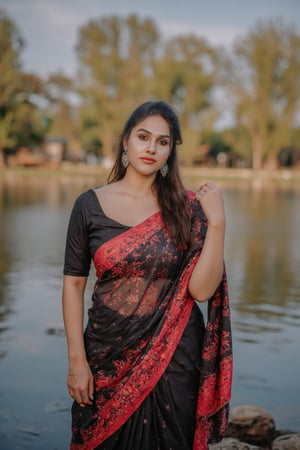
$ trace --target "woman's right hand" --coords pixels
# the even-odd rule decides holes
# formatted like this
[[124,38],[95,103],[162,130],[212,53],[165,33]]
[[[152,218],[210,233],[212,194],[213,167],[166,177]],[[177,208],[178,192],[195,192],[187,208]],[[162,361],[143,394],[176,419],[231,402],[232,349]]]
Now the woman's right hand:
[[79,364],[70,364],[69,369],[67,384],[70,396],[78,403],[82,406],[92,404],[94,391],[94,379],[89,365],[87,361],[83,363]]

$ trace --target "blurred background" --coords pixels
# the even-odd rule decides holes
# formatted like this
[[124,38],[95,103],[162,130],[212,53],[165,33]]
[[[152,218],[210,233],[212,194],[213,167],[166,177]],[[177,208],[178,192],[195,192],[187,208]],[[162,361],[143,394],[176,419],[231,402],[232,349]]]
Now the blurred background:
[[[123,1],[75,0],[0,0],[0,378],[0,449],[67,449],[70,438],[70,402],[66,388],[67,361],[61,309],[62,270],[66,229],[73,202],[83,190],[104,184],[112,164],[119,133],[128,115],[138,104],[150,99],[163,99],[172,105],[180,117],[184,142],[179,149],[182,176],[187,188],[196,189],[203,180],[212,179],[223,188],[227,217],[227,230],[225,254],[230,289],[234,351],[234,370],[232,406],[250,404],[267,409],[275,419],[277,428],[300,432],[300,369],[299,352],[300,330],[300,203],[300,4],[298,0],[242,2],[238,0],[185,1],[175,6],[172,1]],[[86,298],[87,308],[94,280],[92,274]]]

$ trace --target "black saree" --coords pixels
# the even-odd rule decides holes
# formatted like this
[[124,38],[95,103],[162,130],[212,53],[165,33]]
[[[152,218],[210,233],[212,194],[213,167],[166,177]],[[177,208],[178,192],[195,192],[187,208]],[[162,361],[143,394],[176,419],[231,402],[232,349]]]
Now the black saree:
[[[178,249],[171,240],[163,224],[160,212],[156,213],[135,227],[126,227],[105,216],[94,192],[90,190],[78,199],[71,217],[67,241],[65,274],[86,275],[90,257],[94,259],[97,277],[85,335],[86,353],[94,376],[95,388],[93,405],[84,407],[74,402],[72,410],[72,449],[138,450],[171,449],[175,450],[206,449],[209,441],[219,440],[225,427],[231,382],[231,343],[227,287],[225,273],[222,281],[213,298],[209,300],[208,324],[205,329],[200,310],[188,292],[188,282],[202,248],[206,229],[206,221],[199,203],[190,195],[190,202],[193,213],[192,228],[192,244],[188,250]],[[79,271],[75,274],[77,264],[83,264]],[[79,258],[81,262],[76,262],[78,252],[80,248]]]

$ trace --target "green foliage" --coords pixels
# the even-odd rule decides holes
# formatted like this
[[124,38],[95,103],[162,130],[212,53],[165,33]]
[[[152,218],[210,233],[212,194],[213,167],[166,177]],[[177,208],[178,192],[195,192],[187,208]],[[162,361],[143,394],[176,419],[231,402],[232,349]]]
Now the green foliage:
[[4,147],[13,147],[19,145],[28,145],[41,142],[43,138],[43,128],[40,119],[39,111],[35,103],[34,97],[38,97],[43,92],[43,85],[40,79],[36,75],[23,73],[21,70],[21,53],[24,47],[24,42],[16,26],[3,10],[0,10],[0,107],[0,166],[3,161],[2,153]]
[[267,22],[259,22],[245,38],[239,40],[235,46],[234,57],[227,81],[231,91],[236,101],[236,113],[238,122],[248,131],[251,140],[253,155],[253,167],[259,169],[265,162],[276,159],[281,147],[289,142],[289,130],[292,126],[297,114],[300,96],[300,37],[295,30],[279,21],[269,21]]
[[[231,152],[247,161],[252,160],[253,168],[260,168],[269,160],[276,159],[282,147],[297,147],[299,131],[296,120],[299,112],[300,86],[300,36],[293,27],[285,25],[280,21],[260,22],[247,34],[238,40],[231,57],[211,46],[202,38],[191,34],[179,35],[164,41],[155,23],[149,18],[141,18],[134,14],[124,17],[114,15],[90,20],[79,29],[76,50],[79,69],[73,80],[62,73],[53,73],[45,82],[33,74],[23,73],[21,66],[21,54],[24,48],[24,42],[17,27],[4,11],[0,10],[0,161],[2,148],[41,143],[46,136],[66,138],[70,150],[78,151],[83,149],[112,159],[121,129],[128,115],[138,104],[151,99],[162,99],[170,103],[179,114],[182,127],[184,145],[178,149],[181,163],[189,165],[199,157],[201,143],[208,144],[214,157],[220,152]],[[213,93],[221,84],[227,88],[235,108],[236,122],[232,128],[216,133],[215,125],[220,113]]]
[[234,127],[223,130],[222,136],[225,141],[229,146],[234,153],[239,157],[247,161],[251,161],[251,141],[247,129],[240,124]]
[[15,145],[16,139],[12,131],[14,121],[14,117],[12,105],[14,102],[14,98],[15,92],[20,83],[19,75],[20,55],[24,44],[22,39],[16,26],[9,18],[3,10],[0,10],[0,71],[1,75],[0,80],[0,167],[4,163],[2,151],[4,147]]
[[79,37],[76,49],[80,66],[80,72],[78,81],[79,91],[82,100],[79,110],[79,125],[82,141],[87,148],[97,139],[102,142],[103,156],[112,157],[113,148],[125,120],[130,110],[145,99],[150,93],[147,87],[147,79],[151,73],[153,59],[156,52],[159,35],[155,26],[150,19],[141,20],[135,14],[123,19],[113,16],[90,21],[79,30]]
[[165,51],[161,58],[157,61],[157,76],[154,91],[158,97],[162,97],[172,104],[180,115],[184,138],[184,152],[180,158],[181,162],[187,164],[191,164],[195,158],[203,130],[211,127],[217,118],[216,109],[213,104],[212,97],[212,93],[215,83],[214,75],[216,68],[216,51],[210,47],[205,40],[193,35],[186,36],[178,36],[167,41],[165,45]]
[[0,80],[0,108],[2,109],[10,100],[15,91],[19,86],[20,64],[21,66],[20,56],[24,46],[24,42],[17,27],[6,14],[4,10],[0,9],[0,71],[1,75]]
[[60,72],[50,74],[46,82],[45,89],[45,96],[48,100],[47,105],[44,109],[43,114],[43,120],[46,126],[45,133],[47,137],[63,138],[68,142],[68,146],[74,153],[81,151],[81,143],[79,137],[79,132],[77,123],[78,117],[77,107],[74,106],[74,98],[76,101],[78,96],[74,80]]
[[[180,115],[184,133],[189,139],[181,160],[185,162],[190,162],[200,137],[198,132],[205,120],[205,112],[213,108],[210,96],[213,86],[213,72],[215,52],[204,40],[195,36],[183,36],[163,42],[155,25],[150,19],[141,20],[135,14],[123,19],[115,16],[90,21],[80,29],[78,42],[76,47],[80,65],[79,83],[82,102],[79,112],[79,119],[83,141],[93,140],[97,132],[103,145],[103,155],[111,157],[117,137],[129,112],[138,104],[149,99],[159,98],[171,103]],[[92,122],[94,126],[86,126]]]
[[225,153],[229,153],[231,149],[230,145],[228,144],[221,133],[214,132],[209,134],[203,138],[202,144],[208,144],[210,148],[209,152],[209,156],[213,158],[216,158],[218,154],[222,152]]

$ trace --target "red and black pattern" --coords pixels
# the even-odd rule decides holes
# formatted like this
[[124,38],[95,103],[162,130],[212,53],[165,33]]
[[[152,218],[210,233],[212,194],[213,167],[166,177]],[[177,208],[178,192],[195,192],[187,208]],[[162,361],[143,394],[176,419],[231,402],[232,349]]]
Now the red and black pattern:
[[[83,407],[73,403],[73,434],[71,448],[88,450],[107,447],[101,446],[131,418],[163,377],[179,344],[190,317],[194,302],[188,292],[188,281],[201,251],[206,229],[206,222],[199,203],[191,199],[193,214],[191,247],[186,251],[176,248],[162,222],[161,214],[157,213],[138,225],[109,240],[97,250],[94,260],[98,279],[95,285],[92,306],[89,311],[89,320],[85,335],[87,356],[95,379],[94,405]],[[195,413],[194,450],[207,449],[207,441],[219,439],[224,429],[231,385],[231,345],[229,311],[225,272],[224,278],[214,297],[209,300],[208,322],[203,343],[199,381],[196,386],[197,408]]]

